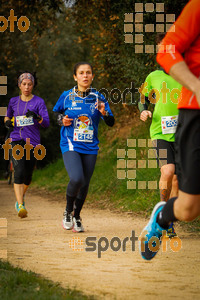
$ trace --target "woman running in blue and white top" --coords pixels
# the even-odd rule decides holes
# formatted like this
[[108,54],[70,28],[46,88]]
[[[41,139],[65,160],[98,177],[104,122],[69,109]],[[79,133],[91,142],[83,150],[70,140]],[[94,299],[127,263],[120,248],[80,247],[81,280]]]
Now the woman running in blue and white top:
[[100,118],[102,118],[108,126],[114,126],[114,117],[111,111],[108,103],[104,96],[90,86],[94,77],[92,66],[86,62],[79,62],[74,67],[74,78],[77,82],[77,86],[67,91],[63,92],[53,109],[56,115],[59,125],[62,126],[60,132],[61,136],[60,145],[66,170],[67,170],[70,180],[67,189],[66,196],[67,200],[66,211],[64,212],[63,223],[63,229],[73,229],[73,231],[78,232],[85,231],[81,222],[80,213],[87,195],[90,180],[93,173],[99,148],[98,129]]

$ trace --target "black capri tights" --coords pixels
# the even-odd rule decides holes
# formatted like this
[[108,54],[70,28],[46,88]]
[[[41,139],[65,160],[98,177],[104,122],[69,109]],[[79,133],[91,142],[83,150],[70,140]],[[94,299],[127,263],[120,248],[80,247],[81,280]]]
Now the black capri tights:
[[[24,148],[24,154],[22,158],[20,159],[15,159],[12,152],[14,146],[19,145],[23,147],[23,149],[25,145],[25,141],[21,140],[22,141],[15,141],[11,142],[12,148],[10,151],[12,161],[14,169],[14,183],[19,184],[23,184],[28,185],[31,183],[33,171],[36,163],[36,159],[34,156],[33,150],[34,149],[30,150],[30,160],[26,159],[26,151]],[[16,155],[19,155],[21,151],[17,150],[16,150]]]
[[84,201],[87,195],[88,190],[89,186],[89,183],[93,173],[96,161],[97,155],[95,154],[84,154],[73,151],[68,151],[63,154],[63,157],[64,163],[70,179],[69,183],[67,187],[67,194],[71,197],[78,197],[76,198],[81,199]]

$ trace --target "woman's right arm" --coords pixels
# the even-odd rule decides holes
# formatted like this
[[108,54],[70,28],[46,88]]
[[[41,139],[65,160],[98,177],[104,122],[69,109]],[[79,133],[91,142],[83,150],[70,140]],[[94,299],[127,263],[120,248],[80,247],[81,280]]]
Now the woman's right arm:
[[55,118],[59,126],[70,126],[73,120],[74,119],[68,118],[68,116],[63,114],[64,110],[64,103],[66,99],[68,96],[67,92],[64,92],[60,97],[57,102],[53,109],[54,115]]
[[[8,105],[7,112],[6,116],[4,118],[4,122],[6,127],[8,128],[13,127],[13,125],[11,121],[11,120],[13,116],[13,107],[12,102],[13,104],[12,98],[11,98]],[[9,125],[11,126],[8,126]]]
[[63,92],[59,98],[53,109],[54,115],[54,117],[57,122],[59,126],[63,126],[63,122],[62,121],[64,117],[64,113],[63,115],[64,109],[64,100],[66,96],[66,92]]

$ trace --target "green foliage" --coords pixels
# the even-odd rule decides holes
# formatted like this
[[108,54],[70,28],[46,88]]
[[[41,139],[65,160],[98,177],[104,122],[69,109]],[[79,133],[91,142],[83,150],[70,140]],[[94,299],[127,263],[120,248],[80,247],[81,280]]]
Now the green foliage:
[[[91,47],[91,58],[95,67],[95,71],[98,77],[99,82],[98,83],[99,87],[116,87],[123,90],[133,80],[138,88],[142,83],[148,73],[157,67],[154,54],[134,54],[134,44],[126,44],[124,41],[124,13],[135,13],[135,3],[142,1],[138,0],[134,1],[126,0],[114,1],[100,0],[102,1],[94,0],[90,1],[78,0],[75,3],[74,8],[72,12],[76,21],[76,27],[79,32],[80,36],[79,40],[88,42]],[[177,17],[180,13],[183,7],[188,1],[184,0],[178,1],[168,0],[164,2],[165,4],[165,13],[174,13]],[[144,14],[144,24],[155,24],[155,12],[153,13]],[[144,33],[144,41],[148,44],[154,43],[155,38],[155,34]],[[162,1],[152,1],[144,0],[143,4],[151,2],[155,4]]]

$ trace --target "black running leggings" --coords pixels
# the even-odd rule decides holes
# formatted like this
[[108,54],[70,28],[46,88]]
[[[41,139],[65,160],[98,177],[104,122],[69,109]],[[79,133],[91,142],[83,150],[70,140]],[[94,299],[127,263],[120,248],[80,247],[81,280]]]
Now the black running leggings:
[[[16,145],[21,146],[20,148],[25,146],[26,142],[22,140],[18,141],[15,141],[11,142],[12,148],[11,150],[10,148],[10,153],[14,169],[14,183],[19,184],[23,184],[28,185],[31,183],[33,171],[36,163],[36,159],[34,156],[33,150],[34,149],[30,150],[30,160],[27,159],[26,155],[26,151],[24,148],[24,154],[22,158],[20,159],[15,159],[12,154],[13,149]],[[18,151],[17,149],[16,154],[19,155],[20,153],[19,149]]]
[[84,202],[88,193],[89,183],[93,173],[96,161],[97,155],[95,154],[85,154],[79,153],[75,151],[66,151],[63,155],[64,164],[69,176],[70,180],[68,185],[66,194],[67,198],[67,206],[66,208],[68,212],[73,211],[74,207],[74,200],[75,202],[75,208],[74,215],[79,216],[81,210]]

